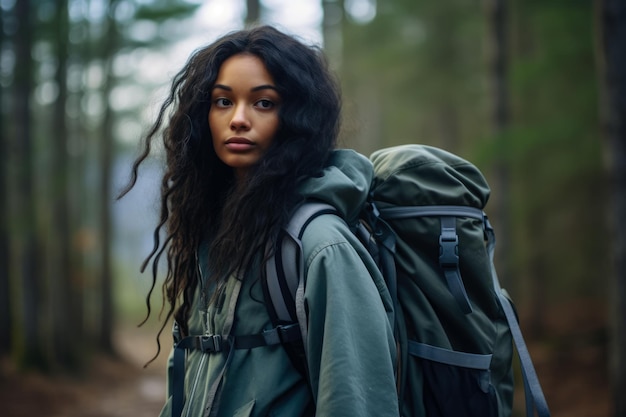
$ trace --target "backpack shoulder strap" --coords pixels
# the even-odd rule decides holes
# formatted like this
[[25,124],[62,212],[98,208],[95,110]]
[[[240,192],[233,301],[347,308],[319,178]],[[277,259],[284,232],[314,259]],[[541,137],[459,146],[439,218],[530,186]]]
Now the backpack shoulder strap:
[[[307,319],[304,304],[304,263],[301,239],[305,229],[313,219],[323,214],[340,214],[331,204],[313,201],[308,201],[297,207],[289,222],[277,238],[274,248],[268,248],[270,255],[265,264],[265,277],[261,280],[269,314],[274,326],[289,323],[299,323],[303,342],[307,338]],[[292,362],[297,363],[300,359],[292,359]],[[302,347],[307,348],[304,342]]]

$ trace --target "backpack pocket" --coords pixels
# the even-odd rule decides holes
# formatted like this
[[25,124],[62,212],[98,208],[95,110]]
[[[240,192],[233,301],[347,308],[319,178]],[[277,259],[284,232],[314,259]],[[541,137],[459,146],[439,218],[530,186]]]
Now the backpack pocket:
[[423,402],[427,417],[498,417],[498,402],[495,389],[491,383],[490,372],[491,354],[475,354],[455,351],[412,341],[409,341],[409,353],[419,359],[423,375]]

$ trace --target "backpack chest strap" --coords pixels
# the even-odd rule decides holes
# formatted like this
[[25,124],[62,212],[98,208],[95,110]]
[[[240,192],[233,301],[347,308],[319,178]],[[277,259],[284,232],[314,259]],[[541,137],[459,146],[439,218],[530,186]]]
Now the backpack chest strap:
[[187,336],[175,342],[175,349],[180,350],[198,350],[207,353],[216,353],[232,349],[250,349],[263,346],[267,346],[296,341],[301,338],[300,328],[297,323],[286,325],[282,325],[262,332],[257,334],[234,336],[227,338],[220,335],[205,335]]
[[176,337],[177,332],[175,330],[175,339],[173,362],[173,372],[172,377],[174,390],[173,394],[172,415],[176,417],[180,416],[184,405],[184,386],[185,376],[186,354],[188,350],[197,350],[206,353],[212,353],[227,352],[233,349],[249,349],[297,341],[301,338],[300,326],[296,323],[283,326],[278,326],[272,329],[264,331],[258,334],[224,337],[220,335],[208,335],[188,336],[181,339]]

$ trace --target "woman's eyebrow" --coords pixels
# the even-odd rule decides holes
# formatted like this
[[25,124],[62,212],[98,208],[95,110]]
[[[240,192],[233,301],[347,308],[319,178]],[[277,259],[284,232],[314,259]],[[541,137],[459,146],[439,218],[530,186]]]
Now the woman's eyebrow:
[[277,89],[275,86],[268,84],[264,84],[266,85],[262,85],[255,87],[251,88],[251,92],[252,90],[253,92],[262,90],[269,89],[277,91]]
[[212,89],[214,90],[217,89],[222,89],[228,91],[232,91],[232,88],[228,86],[221,84],[215,84]]
[[[261,85],[251,88],[249,91],[254,92],[262,90],[269,89],[277,91],[276,87],[270,84],[263,84],[265,85]],[[227,91],[232,91],[232,87],[226,85],[220,84],[216,84],[213,86],[213,90],[217,89],[221,89]]]

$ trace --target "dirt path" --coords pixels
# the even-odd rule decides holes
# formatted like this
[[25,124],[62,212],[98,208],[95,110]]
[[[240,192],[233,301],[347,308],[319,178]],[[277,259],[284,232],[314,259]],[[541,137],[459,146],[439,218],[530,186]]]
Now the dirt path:
[[158,415],[165,399],[165,364],[167,352],[163,354],[145,370],[142,365],[154,354],[155,344],[152,335],[132,329],[119,332],[116,336],[116,345],[122,358],[101,356],[94,358],[88,373],[79,377],[57,376],[46,376],[34,373],[19,374],[9,363],[2,363],[2,380],[0,380],[0,402],[3,416],[10,417],[154,417]]

